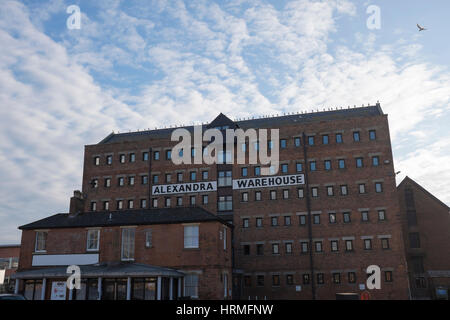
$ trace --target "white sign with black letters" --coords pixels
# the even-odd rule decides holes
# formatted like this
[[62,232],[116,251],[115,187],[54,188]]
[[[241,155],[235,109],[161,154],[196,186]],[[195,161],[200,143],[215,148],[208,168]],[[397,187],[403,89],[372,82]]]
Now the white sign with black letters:
[[295,185],[300,185],[305,183],[303,174],[299,174],[295,175],[289,175],[269,177],[263,177],[244,179],[237,179],[233,180],[233,189],[245,189],[256,188],[271,187],[275,187]]
[[161,195],[172,194],[187,193],[206,192],[217,191],[217,181],[209,181],[207,182],[188,183],[182,184],[156,185],[152,186],[152,195]]

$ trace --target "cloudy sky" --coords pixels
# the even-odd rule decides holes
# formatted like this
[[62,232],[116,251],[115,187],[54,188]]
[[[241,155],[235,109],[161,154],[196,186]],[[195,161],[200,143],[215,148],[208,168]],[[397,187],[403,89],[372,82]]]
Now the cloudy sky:
[[[219,1],[203,0],[175,1],[149,0],[123,1],[78,1],[74,0],[24,1],[2,0],[0,14],[0,244],[20,242],[20,233],[16,227],[58,212],[67,212],[72,191],[81,188],[83,145],[97,143],[112,131],[125,131],[212,120],[221,111],[232,118],[335,107],[374,104],[378,100],[389,117],[396,169],[401,171],[398,182],[407,174],[450,206],[450,81],[449,58],[450,2],[446,0],[419,1],[411,0],[384,1],[316,0],[281,1],[245,0]],[[74,3],[81,9],[81,29],[69,29],[67,8]],[[379,9],[380,20],[375,19],[373,4]],[[418,32],[416,22],[426,27],[426,31]]]

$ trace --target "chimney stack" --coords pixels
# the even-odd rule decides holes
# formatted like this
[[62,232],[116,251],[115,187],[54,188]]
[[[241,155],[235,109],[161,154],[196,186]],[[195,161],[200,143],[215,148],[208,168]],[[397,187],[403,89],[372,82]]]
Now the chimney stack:
[[85,201],[82,193],[78,190],[74,190],[73,198],[72,196],[70,200],[69,216],[74,216],[81,212],[83,212],[84,208],[84,203]]

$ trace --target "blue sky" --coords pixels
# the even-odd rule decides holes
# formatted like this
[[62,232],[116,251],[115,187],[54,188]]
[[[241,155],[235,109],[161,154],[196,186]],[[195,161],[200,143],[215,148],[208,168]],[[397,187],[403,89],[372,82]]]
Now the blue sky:
[[[73,0],[27,1],[3,0],[0,9],[0,189],[0,243],[20,242],[18,226],[57,212],[67,212],[72,191],[81,188],[83,145],[96,143],[112,131],[124,131],[211,121],[220,111],[233,118],[335,107],[374,104],[378,99],[389,118],[396,170],[401,172],[398,182],[407,174],[450,205],[450,118],[449,21],[450,3],[446,0],[420,1],[359,1],[343,0],[315,1],[311,0],[273,1],[236,0],[232,1],[77,1]],[[77,4],[81,11],[81,29],[69,30],[66,26],[67,6]],[[380,8],[381,29],[368,29],[366,22],[370,15],[365,12],[371,4]],[[426,27],[426,31],[418,32],[416,22]]]

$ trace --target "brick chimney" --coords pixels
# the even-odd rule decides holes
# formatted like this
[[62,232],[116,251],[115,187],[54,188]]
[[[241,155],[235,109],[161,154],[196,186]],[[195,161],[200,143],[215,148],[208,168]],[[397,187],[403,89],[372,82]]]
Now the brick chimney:
[[81,192],[82,191],[76,190],[74,192],[73,198],[72,196],[70,200],[70,204],[69,215],[71,216],[76,215],[79,213],[83,212],[84,208],[84,203],[85,201]]

